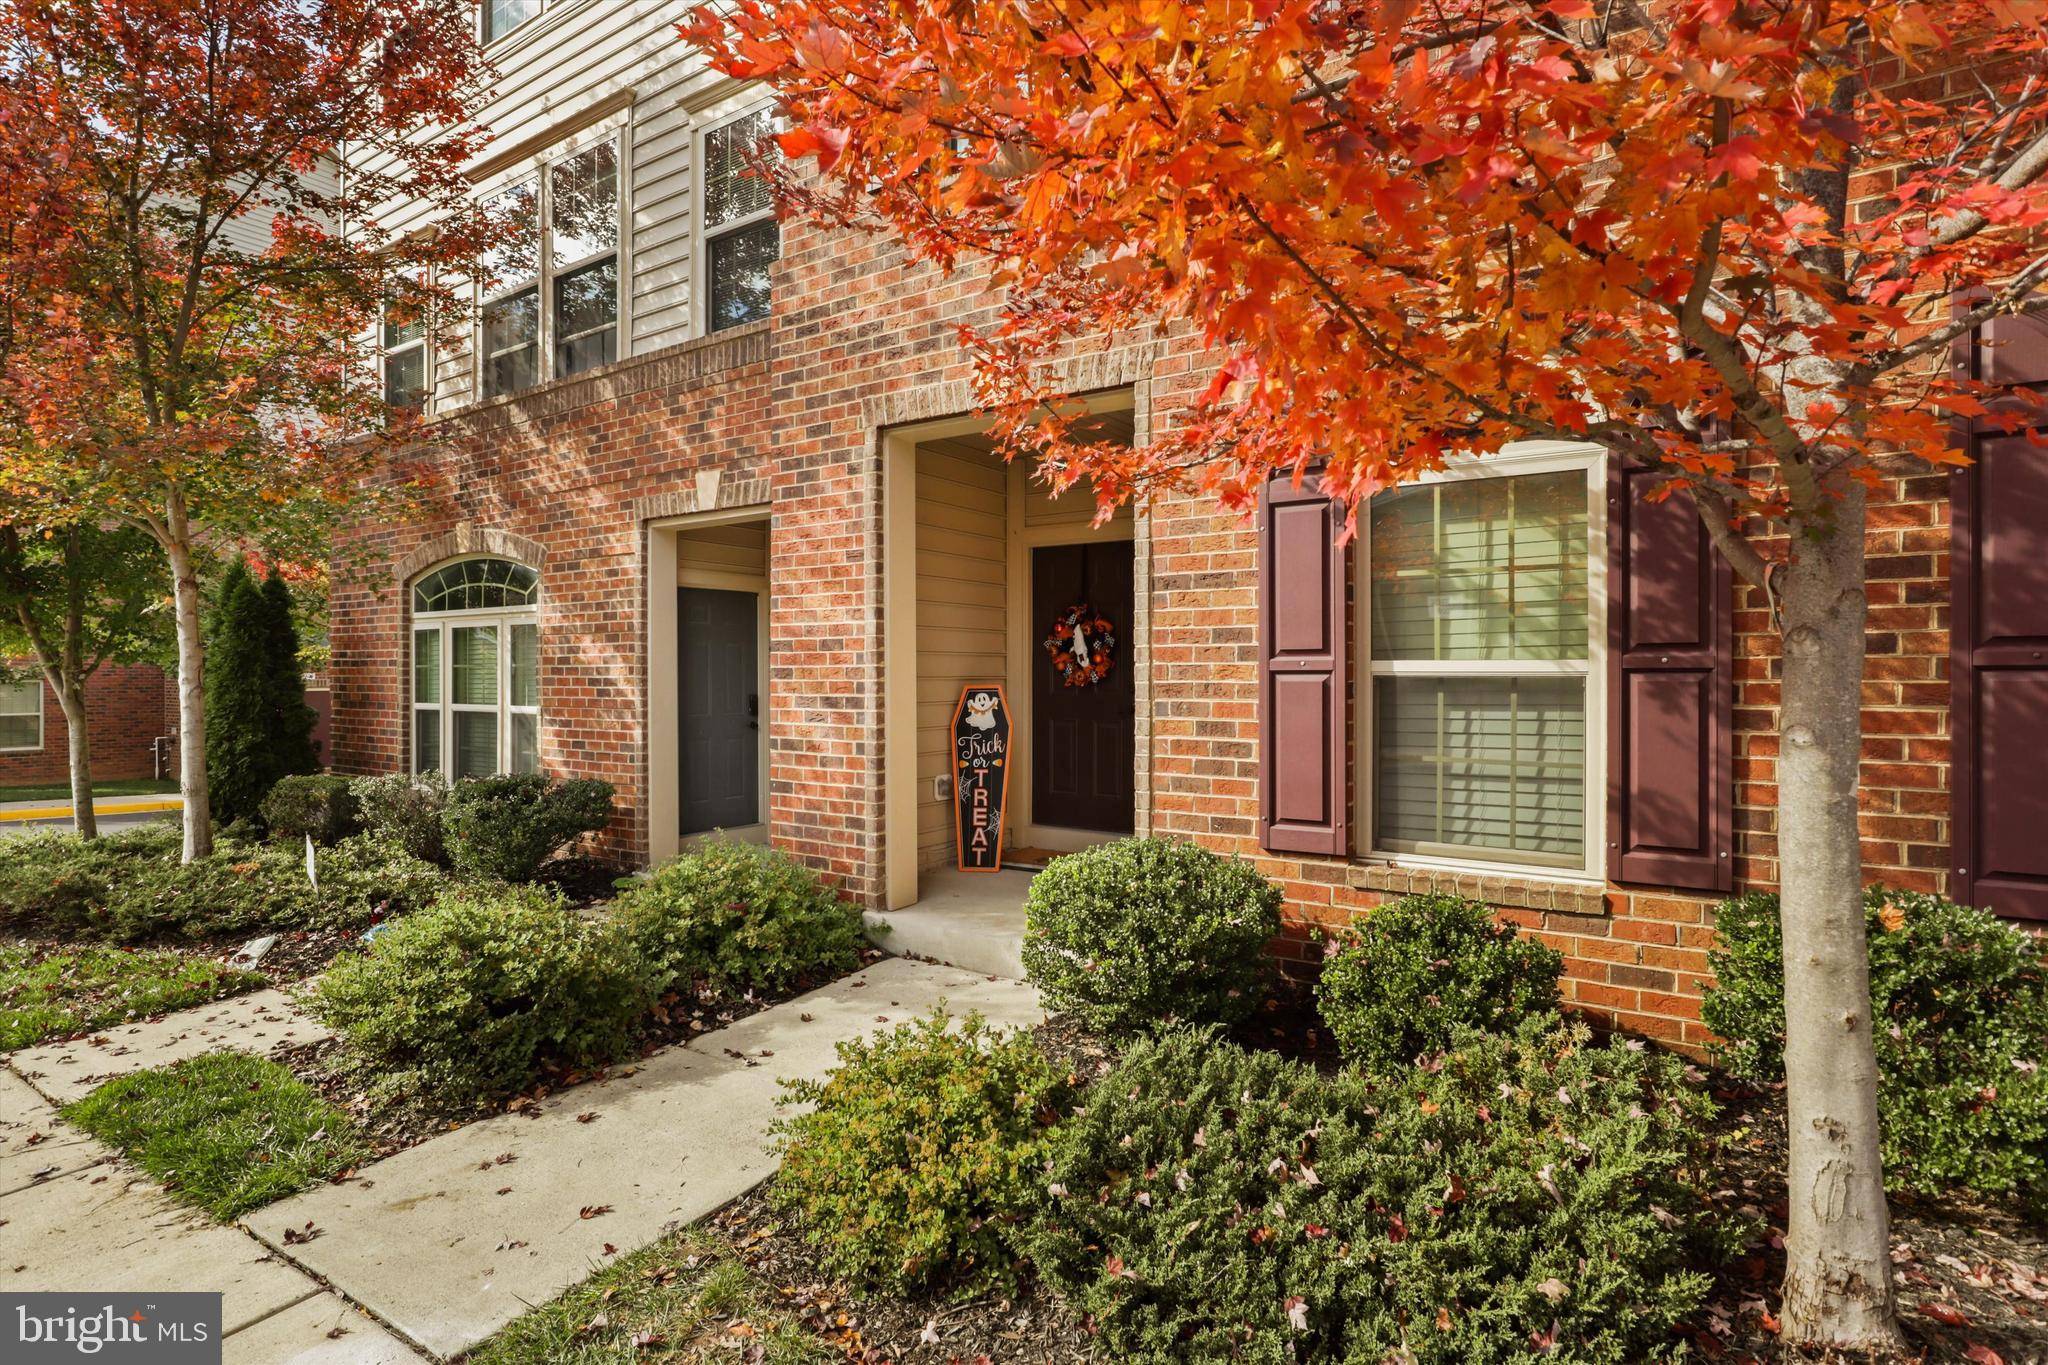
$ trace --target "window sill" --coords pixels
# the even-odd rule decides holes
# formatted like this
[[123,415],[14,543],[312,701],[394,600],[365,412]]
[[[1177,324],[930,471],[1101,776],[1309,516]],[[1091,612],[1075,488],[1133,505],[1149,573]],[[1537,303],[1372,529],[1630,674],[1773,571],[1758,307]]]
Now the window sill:
[[1377,861],[1352,863],[1347,882],[1354,888],[1397,894],[1437,893],[1454,894],[1480,900],[1491,906],[1603,916],[1607,914],[1604,884],[1581,880],[1553,879],[1493,870],[1463,870]]

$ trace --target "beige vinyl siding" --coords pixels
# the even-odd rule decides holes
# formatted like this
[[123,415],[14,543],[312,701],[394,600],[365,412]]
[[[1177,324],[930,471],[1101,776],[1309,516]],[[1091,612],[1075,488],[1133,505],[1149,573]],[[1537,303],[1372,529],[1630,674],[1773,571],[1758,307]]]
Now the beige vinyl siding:
[[[674,29],[692,6],[681,0],[558,0],[543,15],[486,50],[498,74],[481,119],[494,135],[477,164],[490,169],[506,151],[534,142],[533,153],[590,125],[592,113],[626,99],[631,105],[620,114],[627,192],[623,239],[621,359],[685,340],[695,333],[692,300],[693,119],[699,109],[739,87],[709,69]],[[436,347],[434,408],[443,412],[471,401],[474,395],[473,337],[467,330],[450,345]],[[378,220],[396,232],[410,232],[428,223],[420,205],[395,205],[379,211]],[[503,167],[484,178],[493,186],[502,178]]]
[[[1082,530],[1091,526],[1096,510],[1092,488],[1084,482],[1068,489],[1055,498],[1048,486],[1027,474],[1023,487],[1021,517],[1025,531]],[[1118,508],[1105,526],[1130,535],[1133,521],[1130,505],[1126,503]]]
[[665,88],[658,92],[642,94],[636,103],[632,132],[631,185],[631,225],[634,253],[629,291],[633,350],[643,352],[685,340],[693,334],[693,242],[695,121],[675,88]]
[[678,535],[679,580],[694,572],[706,572],[766,579],[768,572],[768,524],[764,519],[688,530]]
[[1006,683],[1006,477],[997,460],[958,443],[937,440],[917,450],[916,488],[918,845],[920,870],[954,863],[952,802],[933,797],[933,780],[948,772],[952,715],[962,687],[970,683]]

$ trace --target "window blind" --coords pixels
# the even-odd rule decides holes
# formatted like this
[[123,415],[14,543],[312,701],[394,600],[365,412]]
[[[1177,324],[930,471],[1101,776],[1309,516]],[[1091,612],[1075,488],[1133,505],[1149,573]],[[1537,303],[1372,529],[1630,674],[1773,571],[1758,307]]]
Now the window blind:
[[[1548,473],[1452,480],[1393,491],[1374,499],[1370,519],[1374,843],[1389,851],[1481,855],[1560,866],[1581,866],[1586,857],[1589,490],[1582,469]],[[1502,667],[1518,661],[1542,666],[1525,673]]]

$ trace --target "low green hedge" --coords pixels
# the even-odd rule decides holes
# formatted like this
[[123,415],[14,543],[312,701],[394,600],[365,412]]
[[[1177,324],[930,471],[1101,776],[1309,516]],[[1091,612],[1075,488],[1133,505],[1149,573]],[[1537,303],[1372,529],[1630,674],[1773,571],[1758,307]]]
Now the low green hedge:
[[1653,1052],[1590,1046],[1585,1028],[1533,1019],[1509,1036],[1461,1030],[1449,1052],[1391,1078],[1351,1069],[1332,1075],[1202,1033],[1177,1033],[1134,1045],[1058,1131],[1043,1175],[1046,1206],[1025,1244],[1042,1275],[1088,1318],[1115,1359],[1152,1362],[1251,1360],[1636,1362],[1680,1355],[1671,1327],[1699,1305],[1711,1280],[1704,1267],[1740,1229],[1724,1225],[1716,1243],[1695,1236],[1696,1163],[1712,1104],[1685,1083],[1679,1061]]
[[441,819],[448,852],[458,872],[510,882],[530,882],[544,863],[570,841],[605,828],[612,816],[612,784],[592,779],[557,780],[533,773],[461,780],[451,790]]
[[1259,1006],[1270,971],[1267,944],[1279,933],[1281,893],[1246,861],[1224,856],[1190,842],[1134,837],[1060,857],[1033,879],[1027,897],[1023,958],[1028,975],[1054,1011],[1070,1011],[1091,1028],[1128,1035],[1181,1023],[1229,1023],[1243,1019]]
[[807,980],[858,967],[862,927],[859,911],[823,884],[816,874],[780,850],[718,838],[659,867],[646,878],[626,885],[614,908],[637,953],[658,976],[682,986],[698,981],[720,991],[783,991]]
[[[1875,886],[1865,896],[1882,1152],[1887,1183],[1896,1190],[1929,1194],[1957,1188],[2018,1201],[2040,1216],[2048,1214],[2048,950],[2038,938],[1982,909],[1961,906],[1940,897]],[[1717,980],[1703,1001],[1703,1021],[1724,1040],[1723,1060],[1737,1074],[1767,1083],[1782,1079],[1785,1028],[1782,932],[1776,895],[1751,892],[1719,906],[1711,963]]]
[[350,793],[364,831],[397,845],[417,859],[438,865],[447,861],[443,818],[449,794],[448,782],[437,770],[418,774],[390,774],[355,778],[350,782]]
[[319,981],[310,996],[311,1011],[337,1033],[351,1056],[393,1089],[427,1089],[458,1096],[492,1095],[523,1086],[550,1062],[581,1069],[618,1059],[629,1051],[658,984],[614,923],[581,915],[542,890],[504,886],[456,886],[426,909],[395,922],[371,940],[363,954],[341,958]]
[[262,801],[259,812],[271,838],[287,842],[310,838],[320,845],[333,844],[361,829],[359,811],[349,778],[332,774],[290,775],[278,781]]
[[911,1294],[941,1289],[960,1297],[1015,1287],[1021,1259],[1012,1247],[1016,1231],[1033,1208],[1048,1124],[1065,1098],[1066,1086],[1028,1035],[1005,1036],[974,1015],[955,1021],[943,1010],[877,1037],[839,1043],[839,1066],[825,1082],[792,1081],[783,1102],[812,1107],[775,1125],[783,1140],[782,1165],[771,1192],[777,1206],[793,1214],[832,1271],[868,1288]]
[[308,877],[303,847],[219,839],[215,854],[182,864],[177,828],[154,825],[86,841],[65,833],[0,841],[0,931],[134,943],[222,937],[301,928],[356,928],[422,907],[448,884],[446,873],[367,833],[351,836],[316,854],[319,888]]
[[1486,904],[1449,895],[1411,895],[1374,908],[1334,939],[1316,990],[1318,1008],[1345,1058],[1378,1070],[1400,1069],[1425,1052],[1442,1050],[1460,1027],[1505,1032],[1532,1015],[1555,1012],[1560,1005],[1561,954],[1495,920]]

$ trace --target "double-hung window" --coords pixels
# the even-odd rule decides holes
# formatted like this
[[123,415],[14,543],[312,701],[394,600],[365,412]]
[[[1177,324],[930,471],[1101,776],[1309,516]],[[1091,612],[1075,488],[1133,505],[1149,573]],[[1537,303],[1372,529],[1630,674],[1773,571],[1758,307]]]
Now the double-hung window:
[[413,772],[441,771],[453,779],[539,771],[538,575],[531,569],[502,559],[472,558],[448,564],[421,579],[413,589],[411,720]]
[[0,752],[39,751],[44,746],[43,723],[43,683],[37,678],[28,678],[15,681],[0,681]]
[[499,190],[486,202],[503,235],[484,261],[478,361],[482,396],[495,397],[611,363],[619,357],[621,205],[619,135],[615,132],[585,146],[552,156],[538,169]]
[[382,374],[384,402],[394,408],[423,411],[428,396],[430,364],[426,320],[410,302],[393,299],[386,302],[381,321]]
[[543,7],[542,0],[482,0],[482,41],[487,44],[507,36],[541,14]]
[[766,318],[770,304],[770,271],[779,254],[779,228],[775,215],[775,199],[770,182],[752,170],[760,157],[773,154],[769,138],[774,128],[769,110],[758,108],[706,129],[701,141],[703,175],[702,226],[707,332],[715,332]]
[[1592,873],[1595,863],[1595,786],[1600,684],[1593,660],[1603,622],[1591,579],[1603,533],[1601,462],[1596,456],[1504,456],[1461,466],[1443,477],[1379,494],[1363,519],[1367,524],[1367,827],[1375,854],[1432,857]]

